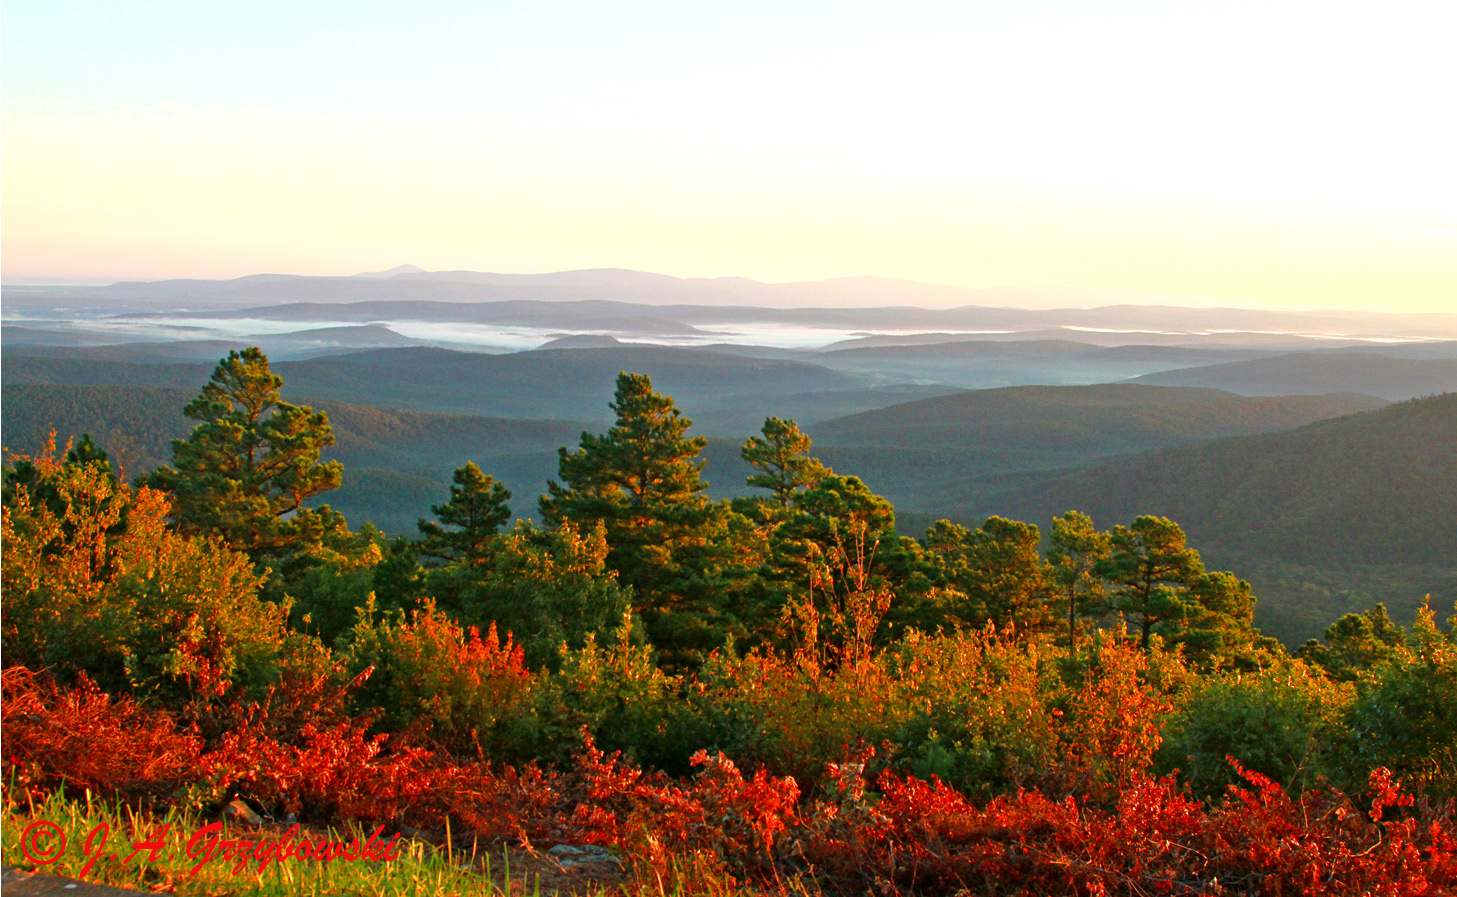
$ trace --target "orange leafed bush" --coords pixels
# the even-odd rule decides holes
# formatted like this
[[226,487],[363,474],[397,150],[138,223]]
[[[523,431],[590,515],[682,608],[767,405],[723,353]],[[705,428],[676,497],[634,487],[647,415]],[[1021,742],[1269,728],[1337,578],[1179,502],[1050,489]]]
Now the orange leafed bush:
[[137,796],[165,797],[194,779],[203,746],[202,738],[179,728],[167,713],[145,709],[128,697],[111,698],[83,676],[74,688],[60,688],[51,680],[18,666],[3,670],[3,701],[0,706],[3,728],[4,763],[7,774],[16,774],[18,786],[30,790],[58,786],[62,781],[73,786]]

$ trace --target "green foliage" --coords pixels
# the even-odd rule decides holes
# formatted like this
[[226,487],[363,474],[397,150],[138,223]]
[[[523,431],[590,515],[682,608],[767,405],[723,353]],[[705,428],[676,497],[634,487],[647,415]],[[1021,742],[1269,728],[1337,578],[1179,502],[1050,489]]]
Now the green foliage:
[[560,475],[566,486],[551,482],[548,495],[541,498],[541,510],[549,522],[602,520],[609,528],[610,543],[645,545],[652,530],[665,525],[670,511],[702,504],[700,494],[707,488],[699,476],[703,463],[696,458],[707,440],[686,435],[691,424],[673,404],[671,397],[655,393],[648,376],[624,373],[618,377],[615,399],[609,406],[616,414],[616,424],[603,436],[583,432],[579,449],[573,453],[564,448],[559,450]]
[[634,591],[636,607],[654,643],[674,665],[691,665],[724,637],[742,634],[742,627],[724,594],[746,562],[744,541],[753,529],[728,507],[710,503],[703,494],[707,486],[701,479],[703,438],[686,436],[692,421],[682,417],[671,398],[654,392],[648,376],[624,373],[618,377],[616,396],[610,406],[617,414],[616,424],[603,436],[583,432],[577,452],[559,451],[560,474],[566,486],[551,481],[539,507],[549,523],[573,522],[585,528],[603,525],[609,549],[608,566]]
[[1349,787],[1370,769],[1384,765],[1397,777],[1440,798],[1457,797],[1457,643],[1453,643],[1457,626],[1450,620],[1447,633],[1439,629],[1430,608],[1422,608],[1402,650],[1357,679],[1358,696],[1342,719],[1342,731],[1331,751],[1331,762],[1337,782]]
[[1253,672],[1216,675],[1197,682],[1164,729],[1165,741],[1156,760],[1161,773],[1176,770],[1199,796],[1217,800],[1231,787],[1247,784],[1226,758],[1233,758],[1244,767],[1266,775],[1292,792],[1314,783],[1319,767],[1321,745],[1326,744],[1336,721],[1354,697],[1351,687],[1330,682],[1317,670],[1297,661],[1284,663]]
[[484,628],[494,625],[502,632],[513,634],[532,669],[556,663],[561,648],[582,649],[589,638],[609,638],[631,606],[631,591],[619,585],[614,573],[606,568],[608,549],[602,525],[584,531],[570,521],[549,530],[524,522],[499,537],[483,565],[459,565],[429,571],[421,589],[436,596],[462,622]]
[[182,533],[220,536],[228,545],[257,557],[278,554],[308,538],[309,531],[328,527],[316,519],[318,512],[304,508],[304,502],[341,484],[343,467],[339,462],[319,463],[320,450],[334,442],[326,414],[279,400],[282,378],[271,372],[266,356],[255,347],[232,353],[220,362],[199,396],[183,410],[186,417],[199,422],[188,439],[173,441],[173,466],[157,469],[148,479],[148,484],[173,494],[173,517]]
[[811,439],[800,430],[793,420],[782,420],[771,416],[764,421],[761,436],[750,436],[741,450],[741,458],[759,472],[747,478],[747,485],[770,490],[776,503],[786,512],[796,493],[807,488],[811,488],[832,472],[818,460],[808,455]]
[[1023,631],[1047,628],[1053,623],[1050,573],[1039,552],[1040,534],[1037,526],[992,516],[974,532],[945,520],[937,522],[928,533],[924,544],[941,562],[945,582],[954,592],[944,604],[949,619],[953,622],[981,627],[989,624],[1000,629],[1010,627]]
[[771,575],[780,587],[786,618],[796,632],[798,645],[818,651],[818,663],[856,662],[868,653],[895,598],[894,557],[903,547],[894,530],[894,508],[857,478],[829,474],[794,498],[792,513],[769,535]]
[[659,668],[630,613],[623,615],[613,636],[601,645],[592,633],[580,649],[562,649],[558,671],[544,679],[540,708],[543,742],[539,747],[540,754],[562,760],[581,748],[580,734],[590,734],[600,747],[659,767],[685,769],[688,756],[699,747],[689,707],[679,698],[679,681]]
[[1252,669],[1284,653],[1277,640],[1263,636],[1252,624],[1256,601],[1249,584],[1229,572],[1205,572],[1197,574],[1190,582],[1188,593],[1191,599],[1179,629],[1169,640],[1183,647],[1186,657],[1201,669],[1228,668]]
[[1320,666],[1332,677],[1344,681],[1354,681],[1362,673],[1396,661],[1402,653],[1405,642],[1405,632],[1391,620],[1383,603],[1363,613],[1345,615],[1325,630],[1327,645],[1311,639],[1300,650],[1300,656]]
[[916,776],[936,776],[963,791],[984,795],[1029,782],[1034,771],[1056,764],[1059,754],[1054,701],[1062,686],[1056,667],[1035,647],[1028,649],[987,631],[926,637],[914,633],[896,647],[894,657],[910,690],[904,698],[913,709],[893,738],[902,746],[902,761]]
[[1054,520],[1047,555],[1050,576],[1067,623],[1067,636],[1070,645],[1075,645],[1081,630],[1080,620],[1097,619],[1109,611],[1108,597],[1102,580],[1095,575],[1098,563],[1107,559],[1112,549],[1109,535],[1096,531],[1091,517],[1078,511],[1069,511]]
[[1204,570],[1197,551],[1188,548],[1183,530],[1169,519],[1146,515],[1138,517],[1130,527],[1117,526],[1110,535],[1111,550],[1108,557],[1096,565],[1095,573],[1109,581],[1113,609],[1139,628],[1141,645],[1146,651],[1150,648],[1152,632],[1162,624],[1176,624],[1182,621],[1188,605],[1187,583]]
[[47,455],[25,460],[34,475],[28,484],[13,482],[4,507],[4,651],[6,662],[51,668],[68,676],[85,672],[103,686],[177,702],[218,696],[231,684],[260,685],[268,680],[284,637],[285,610],[258,598],[259,580],[246,557],[207,540],[179,535],[164,526],[168,506],[164,496],[150,489],[133,490],[116,482],[103,459],[83,460],[75,453],[71,462],[59,463]]
[[504,486],[482,472],[474,462],[467,462],[466,466],[456,469],[449,502],[431,507],[439,522],[419,520],[418,527],[423,536],[420,548],[421,554],[450,562],[484,564],[498,529],[510,519],[511,515],[507,502],[512,495]]
[[415,606],[423,593],[423,576],[413,543],[403,537],[388,538],[367,522],[358,533],[342,532],[332,541],[334,548],[321,544],[316,551],[291,557],[285,564],[288,579],[270,579],[269,588],[274,591],[286,591],[294,627],[314,634],[327,644],[334,644],[353,627],[362,608],[373,599],[375,606],[382,611],[407,609]]

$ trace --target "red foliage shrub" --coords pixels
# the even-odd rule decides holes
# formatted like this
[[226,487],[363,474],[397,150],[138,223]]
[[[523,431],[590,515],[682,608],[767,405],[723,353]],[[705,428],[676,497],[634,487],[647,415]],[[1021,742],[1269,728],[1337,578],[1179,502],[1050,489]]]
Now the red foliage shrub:
[[1072,797],[1056,803],[1033,791],[999,797],[978,808],[944,784],[883,775],[878,783],[883,795],[873,818],[847,830],[822,812],[813,828],[800,834],[806,857],[845,887],[933,892],[963,889],[990,894],[1368,894],[1411,896],[1450,893],[1457,884],[1457,846],[1450,813],[1431,809],[1382,822],[1382,813],[1394,806],[1412,807],[1382,769],[1371,776],[1375,800],[1369,817],[1340,795],[1307,794],[1296,802],[1267,777],[1245,772],[1252,789],[1237,789],[1226,803],[1211,811],[1180,793],[1171,779],[1135,781],[1122,791],[1116,809],[1106,810],[1079,805]]
[[63,690],[19,667],[4,672],[4,764],[28,787],[51,787],[62,778],[105,792],[160,795],[206,778],[216,788],[255,799],[267,808],[319,818],[405,823],[492,838],[619,845],[644,879],[692,887],[695,875],[768,883],[811,870],[827,892],[1125,895],[1352,894],[1416,897],[1457,891],[1457,832],[1452,809],[1413,800],[1384,768],[1372,773],[1368,812],[1338,793],[1308,791],[1297,799],[1265,776],[1235,766],[1247,783],[1213,809],[1192,799],[1171,780],[1136,775],[1110,800],[1018,792],[978,804],[940,781],[883,773],[871,789],[863,776],[870,750],[844,764],[831,764],[825,788],[806,806],[795,781],[759,772],[747,779],[727,757],[699,752],[695,779],[677,780],[639,769],[588,744],[573,768],[558,772],[458,762],[425,748],[366,734],[364,720],[299,721],[308,707],[332,703],[317,681],[248,708],[241,725],[208,751],[193,729],[179,729],[170,717],[103,694],[89,683]]
[[168,714],[139,707],[131,698],[111,698],[83,675],[74,688],[60,688],[49,678],[17,665],[0,672],[4,700],[0,702],[0,725],[3,729],[3,761],[6,775],[15,775],[18,786],[29,790],[65,784],[135,796],[165,797],[195,779],[203,746],[202,739],[191,732],[180,731]]
[[649,869],[662,881],[673,856],[708,857],[712,868],[746,874],[776,870],[776,847],[782,846],[797,817],[799,790],[793,778],[770,777],[763,769],[747,780],[727,756],[699,751],[692,763],[704,769],[690,782],[676,782],[659,773],[649,775],[622,761],[618,754],[604,755],[587,736],[586,750],[579,756],[566,797],[573,806],[569,829],[586,842],[621,845],[642,870]]
[[285,744],[250,727],[226,734],[218,748],[205,757],[205,768],[220,791],[239,793],[267,807],[323,819],[396,820],[431,792],[433,781],[424,771],[433,754],[425,749],[400,746],[383,753],[384,735],[368,736],[364,727],[352,721],[325,728],[303,727],[299,744]]
[[508,722],[525,707],[534,678],[524,665],[523,649],[507,634],[501,638],[493,622],[483,637],[476,627],[461,627],[427,600],[426,606],[406,618],[389,615],[357,625],[351,650],[356,667],[375,671],[359,695],[362,704],[383,709],[383,726],[395,732],[419,725],[430,725],[434,739],[462,754],[492,743],[492,731]]

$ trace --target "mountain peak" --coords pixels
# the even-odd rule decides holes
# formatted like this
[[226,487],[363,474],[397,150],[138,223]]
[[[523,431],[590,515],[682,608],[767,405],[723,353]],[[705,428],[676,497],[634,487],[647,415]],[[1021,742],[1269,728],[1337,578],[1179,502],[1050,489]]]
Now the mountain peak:
[[362,272],[351,276],[358,278],[387,278],[403,274],[414,274],[425,273],[424,269],[410,264],[403,264],[387,270],[375,272]]

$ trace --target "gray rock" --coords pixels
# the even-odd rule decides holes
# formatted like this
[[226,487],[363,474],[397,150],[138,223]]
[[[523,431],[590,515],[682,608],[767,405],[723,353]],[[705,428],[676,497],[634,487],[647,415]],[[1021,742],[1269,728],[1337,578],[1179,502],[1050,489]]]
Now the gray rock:
[[224,820],[252,827],[260,827],[263,823],[263,819],[242,800],[236,799],[227,804],[223,809],[222,813]]
[[571,871],[577,869],[585,871],[603,871],[621,869],[623,865],[618,858],[609,854],[583,854],[576,857],[559,860],[559,866],[565,871]]

